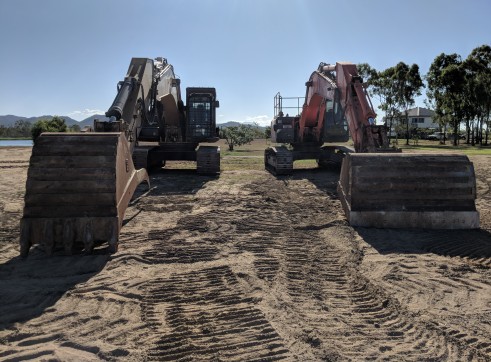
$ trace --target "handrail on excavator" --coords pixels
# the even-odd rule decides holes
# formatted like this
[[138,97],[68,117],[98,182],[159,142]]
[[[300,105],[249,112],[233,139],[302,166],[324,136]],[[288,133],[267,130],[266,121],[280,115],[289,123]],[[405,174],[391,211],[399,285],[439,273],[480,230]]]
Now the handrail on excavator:
[[[277,117],[285,109],[287,110],[292,109],[296,110],[295,116],[300,115],[305,101],[305,97],[287,97],[281,96],[279,91],[274,98],[274,117]],[[285,107],[283,104],[283,100],[287,100],[287,104]],[[296,105],[291,105],[295,103],[296,100]]]

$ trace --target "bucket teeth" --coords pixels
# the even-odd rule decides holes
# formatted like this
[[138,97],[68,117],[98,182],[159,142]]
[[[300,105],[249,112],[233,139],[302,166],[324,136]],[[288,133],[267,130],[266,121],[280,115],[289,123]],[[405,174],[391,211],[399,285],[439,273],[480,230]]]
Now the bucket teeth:
[[52,220],[48,219],[44,222],[43,238],[42,243],[43,244],[44,244],[45,251],[47,255],[52,255],[55,245],[54,245],[53,224]]
[[108,244],[108,251],[111,253],[116,253],[118,250],[118,231],[116,227],[115,226],[117,225],[114,225],[111,231],[111,235]]
[[74,240],[73,220],[68,220],[64,223],[63,228],[63,243],[66,256],[67,255],[72,255],[73,252]]
[[85,253],[91,253],[94,247],[94,240],[92,227],[92,223],[90,221],[86,223],[84,230],[84,234],[83,241],[84,245]]
[[20,245],[20,256],[23,258],[27,257],[31,245],[30,238],[30,222],[26,220],[22,220],[21,223]]

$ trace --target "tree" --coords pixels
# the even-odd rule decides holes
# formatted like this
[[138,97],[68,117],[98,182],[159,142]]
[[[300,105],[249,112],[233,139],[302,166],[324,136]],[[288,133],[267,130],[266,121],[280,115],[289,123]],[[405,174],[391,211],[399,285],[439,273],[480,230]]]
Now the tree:
[[378,72],[367,63],[361,63],[356,65],[358,73],[362,78],[363,79],[363,83],[367,89],[367,92],[368,90],[370,96],[373,96],[372,90],[374,83],[378,77]]
[[0,125],[0,137],[8,137],[8,128],[3,125]]
[[25,120],[20,119],[15,122],[15,125],[6,127],[2,125],[0,128],[0,137],[11,138],[25,138],[30,137],[31,133],[31,123]]
[[80,132],[81,130],[80,126],[77,124],[75,124],[71,126],[70,125],[69,130],[71,132]]
[[43,132],[67,132],[67,127],[64,120],[61,117],[55,116],[51,119],[41,120],[35,122],[31,130],[31,134],[34,142]]
[[408,113],[409,107],[413,106],[415,96],[421,95],[421,90],[424,86],[419,71],[419,66],[416,64],[409,66],[403,62],[399,62],[395,68],[395,72],[392,78],[395,84],[395,103],[399,109],[400,113],[404,113],[405,117],[406,131],[406,144],[409,145],[409,137],[410,135]]
[[372,77],[371,82],[373,86],[370,94],[378,97],[380,102],[379,108],[385,113],[385,122],[391,132],[395,120],[400,118],[400,114],[396,100],[396,84],[393,80],[395,72],[395,67],[390,67],[383,71],[377,73]]
[[240,124],[242,125],[222,128],[220,134],[220,138],[225,139],[225,142],[228,146],[230,151],[233,151],[235,146],[239,146],[251,143],[254,139],[256,133],[257,127],[249,125]]
[[419,73],[419,67],[415,64],[409,66],[403,62],[399,62],[396,66],[388,68],[380,72],[368,71],[371,76],[370,81],[372,85],[372,94],[378,96],[380,100],[380,104],[379,108],[385,112],[387,125],[391,131],[395,119],[401,121],[403,113],[405,115],[406,133],[407,144],[409,144],[409,124],[407,115],[409,107],[414,104],[414,97],[421,94],[421,89],[423,86],[423,82]]
[[[466,105],[466,125],[471,123],[473,118],[477,120],[476,135],[480,144],[487,144],[489,133],[491,105],[491,89],[488,84],[491,84],[491,47],[488,45],[483,45],[474,49],[463,63],[466,74],[466,85],[467,89],[465,93]],[[474,142],[474,131],[471,135],[471,127],[467,127],[467,142]],[[483,135],[484,129],[485,125],[485,136]]]
[[[464,96],[467,85],[465,68],[459,55],[455,54],[446,55],[442,53],[436,57],[431,65],[426,78],[428,85],[427,97],[435,104],[435,114],[444,127],[448,123],[452,127],[454,135],[458,135],[460,124],[465,115],[465,105]],[[455,146],[458,144],[458,137],[454,137],[453,141]]]
[[30,134],[32,126],[31,123],[25,120],[17,120],[14,125],[15,131],[17,137],[28,137]]

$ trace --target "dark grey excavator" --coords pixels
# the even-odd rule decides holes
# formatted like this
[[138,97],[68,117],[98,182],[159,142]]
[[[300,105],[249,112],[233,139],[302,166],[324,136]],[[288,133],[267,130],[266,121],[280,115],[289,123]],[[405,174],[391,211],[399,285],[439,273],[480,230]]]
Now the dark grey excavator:
[[21,256],[26,257],[32,244],[43,244],[47,254],[52,253],[55,248],[62,247],[68,255],[78,248],[90,252],[96,244],[107,243],[109,252],[116,252],[125,211],[136,188],[142,182],[149,182],[148,172],[155,168],[162,168],[167,160],[188,160],[197,162],[197,172],[201,174],[216,174],[220,172],[220,148],[215,146],[200,146],[200,144],[218,141],[215,110],[219,105],[214,88],[194,87],[186,89],[186,105],[181,98],[180,80],[175,76],[173,66],[164,59],[133,58],[123,81],[119,82],[116,96],[106,115],[111,121],[94,121],[93,132],[69,133],[42,133],[33,146],[27,178],[24,211],[21,223],[20,248]]

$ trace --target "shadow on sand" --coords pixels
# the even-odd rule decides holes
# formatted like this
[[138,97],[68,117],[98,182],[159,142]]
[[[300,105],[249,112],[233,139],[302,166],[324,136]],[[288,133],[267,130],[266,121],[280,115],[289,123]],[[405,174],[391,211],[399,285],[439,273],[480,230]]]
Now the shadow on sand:
[[355,229],[361,237],[381,254],[401,253],[412,254],[432,253],[443,256],[456,257],[463,257],[476,260],[489,259],[489,265],[491,268],[491,233],[485,230],[451,230],[385,229],[365,228],[357,227]]
[[140,198],[145,197],[182,194],[194,194],[202,188],[209,182],[218,179],[220,175],[198,175],[195,169],[163,169],[154,170],[150,175],[150,189],[148,189],[146,185],[141,184],[136,190],[130,205]]
[[339,180],[340,174],[340,167],[322,168],[312,168],[294,169],[292,174],[287,176],[276,176],[279,180],[284,179],[299,180],[306,179],[313,183],[318,189],[324,192],[332,197],[337,198],[337,184]]
[[34,246],[26,260],[18,256],[13,258],[0,266],[0,329],[7,329],[17,322],[23,322],[37,317],[53,305],[68,291],[78,284],[86,281],[103,269],[110,257],[104,249],[96,249],[92,255],[77,255],[69,256],[59,255],[47,256],[39,246]]
[[[40,245],[34,245],[25,259],[17,256],[0,265],[0,330],[11,328],[16,322],[25,322],[39,316],[51,307],[67,292],[79,284],[84,283],[104,269],[111,256],[107,251],[107,243],[96,247],[91,255],[83,255],[81,251],[71,256],[65,256],[63,250],[55,250],[52,256],[48,256]],[[138,199],[151,198],[155,196],[178,194],[194,194],[208,182],[217,178],[219,176],[205,176],[197,175],[195,170],[171,170],[163,169],[152,173],[150,191],[146,185],[140,185],[136,191],[130,204],[138,202]],[[126,216],[122,227],[137,215]]]
[[[463,257],[476,260],[490,259],[482,265],[489,265],[491,269],[491,233],[483,229],[473,230],[440,230],[418,229],[385,229],[354,227],[358,234],[381,254],[402,253],[414,254],[431,253],[438,255],[454,257]],[[292,175],[286,176],[278,176],[277,179],[307,179],[311,182],[320,190],[324,192],[334,199],[338,198],[336,189],[339,178],[339,168],[323,169],[317,168],[309,169],[294,169]]]

